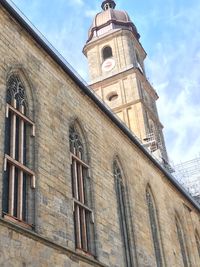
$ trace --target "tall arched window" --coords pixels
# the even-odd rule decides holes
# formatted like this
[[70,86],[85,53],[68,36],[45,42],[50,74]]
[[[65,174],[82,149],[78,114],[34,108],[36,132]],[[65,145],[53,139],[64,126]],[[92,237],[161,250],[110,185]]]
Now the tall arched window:
[[70,141],[71,163],[71,170],[72,188],[74,211],[74,227],[76,248],[84,251],[91,254],[94,254],[94,232],[93,225],[94,223],[93,212],[91,208],[90,189],[89,172],[88,174],[89,167],[86,154],[85,148],[83,144],[83,140],[78,130],[73,126],[70,129],[69,137]]
[[29,201],[31,201],[31,189],[35,188],[35,173],[29,168],[30,162],[30,158],[34,156],[29,154],[32,153],[30,137],[35,135],[35,125],[28,115],[28,103],[26,95],[26,91],[24,86],[18,75],[12,74],[7,81],[6,106],[5,136],[5,150],[4,171],[5,169],[3,192],[3,212],[6,219],[20,223],[20,222],[28,227],[30,216],[28,208],[30,205]]
[[130,238],[128,220],[130,219],[128,216],[128,209],[127,205],[128,205],[125,192],[125,188],[123,179],[122,175],[122,171],[119,165],[117,160],[115,160],[113,164],[114,175],[115,181],[116,192],[118,205],[119,214],[119,218],[121,230],[123,245],[124,249],[124,253],[126,265],[128,267],[132,267],[133,265],[133,261],[132,257],[131,248]]
[[178,239],[180,247],[180,251],[182,256],[182,260],[185,267],[188,267],[189,266],[188,261],[187,249],[186,248],[184,235],[183,231],[182,226],[177,216],[175,219],[177,234]]
[[113,56],[112,52],[112,48],[109,46],[107,46],[103,48],[102,52],[103,60],[107,60],[105,59],[109,58]]
[[158,222],[157,213],[154,201],[153,196],[149,187],[147,187],[146,192],[146,198],[148,209],[150,224],[152,236],[154,246],[154,250],[156,259],[156,262],[158,267],[162,267],[163,265],[162,249],[161,242],[159,227]]
[[200,258],[200,238],[198,233],[196,230],[195,235],[196,243],[199,256]]

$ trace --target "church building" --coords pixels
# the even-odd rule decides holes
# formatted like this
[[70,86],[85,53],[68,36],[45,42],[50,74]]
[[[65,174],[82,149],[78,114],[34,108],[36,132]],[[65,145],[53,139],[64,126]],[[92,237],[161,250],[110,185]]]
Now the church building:
[[88,39],[82,51],[87,58],[90,78],[89,86],[76,75],[68,63],[34,27],[10,0],[0,0],[0,211],[0,267],[200,267],[200,205],[177,181],[171,172],[163,134],[163,126],[159,119],[156,103],[158,95],[146,77],[144,62],[146,53],[140,42],[140,34],[126,11],[117,10],[115,1],[109,0],[102,1],[101,10],[94,18],[88,33]]

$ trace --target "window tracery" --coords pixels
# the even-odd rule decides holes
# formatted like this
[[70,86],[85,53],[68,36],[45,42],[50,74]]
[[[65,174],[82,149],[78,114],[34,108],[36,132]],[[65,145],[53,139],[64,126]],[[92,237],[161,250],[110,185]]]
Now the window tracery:
[[74,222],[75,236],[76,248],[84,251],[91,254],[94,254],[94,249],[92,245],[93,235],[93,226],[94,222],[93,213],[92,209],[88,206],[90,206],[88,187],[89,189],[88,178],[88,174],[89,166],[86,159],[84,147],[81,139],[79,134],[74,127],[70,127],[69,139],[70,141],[71,163],[71,170],[72,188],[74,208]]
[[25,90],[24,86],[21,81],[19,77],[17,75],[13,74],[14,75],[11,75],[7,83],[7,103],[11,103],[12,99],[15,99],[17,104],[17,106],[21,106],[28,107],[28,104]]
[[35,125],[33,121],[26,116],[28,105],[25,89],[19,77],[15,73],[9,77],[7,84],[6,105],[5,139],[5,153],[4,166],[5,176],[4,174],[3,210],[5,218],[15,222],[28,223],[28,191],[30,190],[28,185],[30,184],[31,188],[35,188],[35,174],[28,166],[28,159],[27,152],[29,144],[28,140],[30,137],[30,133],[29,128],[32,128],[32,136],[35,136]]

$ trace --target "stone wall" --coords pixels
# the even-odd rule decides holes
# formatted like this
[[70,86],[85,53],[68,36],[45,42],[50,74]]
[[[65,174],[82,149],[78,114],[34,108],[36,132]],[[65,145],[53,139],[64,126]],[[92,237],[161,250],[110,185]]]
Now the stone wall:
[[[0,201],[2,201],[2,179],[3,173],[5,104],[6,78],[13,69],[26,81],[28,94],[33,96],[34,106],[34,117],[36,126],[35,149],[35,167],[36,179],[35,202],[35,230],[31,232],[14,225],[2,218],[0,224],[0,266],[8,267],[13,266],[67,266],[78,267],[97,266],[124,267],[123,252],[118,215],[112,165],[114,159],[117,155],[123,168],[124,180],[127,185],[131,214],[132,231],[131,240],[135,245],[137,266],[156,266],[145,195],[147,183],[151,186],[157,209],[166,266],[182,267],[180,250],[176,235],[175,216],[178,212],[184,228],[191,266],[198,267],[199,258],[194,235],[194,229],[200,231],[199,218],[199,213],[144,154],[140,149],[133,144],[95,104],[92,100],[88,98],[67,74],[58,66],[8,13],[0,5],[0,163]],[[89,157],[90,173],[92,187],[94,216],[95,218],[96,260],[75,250],[73,220],[73,207],[70,171],[69,132],[69,126],[74,120],[78,122],[84,133]]]

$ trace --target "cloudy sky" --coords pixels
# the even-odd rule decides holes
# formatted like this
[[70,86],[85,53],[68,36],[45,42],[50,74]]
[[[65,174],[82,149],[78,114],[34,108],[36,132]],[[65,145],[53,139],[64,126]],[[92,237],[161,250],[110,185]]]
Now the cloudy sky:
[[[146,62],[146,68],[147,76],[160,96],[160,98],[157,103],[161,121],[165,125],[164,133],[170,159],[175,163],[188,160],[200,155],[200,18],[200,0],[128,0],[124,1],[120,0],[116,0],[117,8],[127,10],[137,28],[141,36],[140,40],[148,55]],[[80,75],[88,82],[87,69],[87,61],[82,53],[82,49],[87,38],[87,31],[92,22],[94,15],[101,10],[101,0],[23,0],[12,0],[39,30],[67,60]]]

